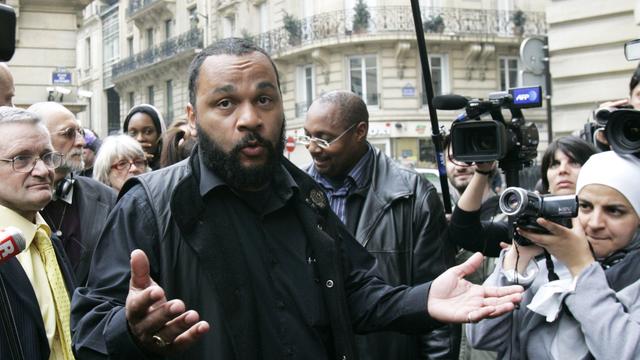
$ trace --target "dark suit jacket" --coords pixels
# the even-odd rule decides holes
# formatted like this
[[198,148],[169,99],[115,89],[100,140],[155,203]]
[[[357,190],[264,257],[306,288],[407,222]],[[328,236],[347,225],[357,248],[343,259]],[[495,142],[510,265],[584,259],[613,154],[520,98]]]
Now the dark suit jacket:
[[[0,265],[0,275],[3,279],[7,291],[8,299],[15,322],[25,359],[32,360],[49,360],[50,351],[38,302],[30,282],[19,262],[15,257]],[[75,283],[69,262],[58,238],[53,235],[52,240],[69,295],[70,300],[73,292]],[[10,359],[8,336],[3,330],[0,334],[0,359]]]
[[[117,194],[113,189],[93,179],[81,176],[77,176],[74,185],[74,198],[78,200],[78,212],[80,216],[81,232],[81,240],[84,246],[79,262],[74,270],[75,277],[78,286],[84,285],[88,276],[92,255],[98,239],[105,224],[108,215],[115,204]],[[76,197],[75,192],[79,195]]]

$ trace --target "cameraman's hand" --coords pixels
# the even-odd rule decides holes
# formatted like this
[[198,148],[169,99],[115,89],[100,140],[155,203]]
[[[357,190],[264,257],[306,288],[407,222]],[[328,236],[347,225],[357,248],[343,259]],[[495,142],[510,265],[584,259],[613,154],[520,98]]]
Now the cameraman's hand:
[[560,261],[565,264],[570,271],[573,277],[577,276],[581,271],[595,260],[589,247],[584,231],[579,222],[573,219],[573,228],[571,229],[542,218],[538,218],[537,223],[549,231],[552,234],[540,234],[531,232],[521,229],[517,229],[518,233],[540,246],[545,248],[549,253],[553,255]]
[[490,161],[488,162],[476,162],[475,165],[476,165],[476,169],[481,171],[486,172],[494,170],[496,168],[497,162],[495,161]]
[[504,259],[503,268],[505,270],[511,270],[517,267],[517,273],[524,274],[529,262],[544,251],[542,248],[534,244],[526,246],[519,245],[514,240],[512,245],[507,252]]

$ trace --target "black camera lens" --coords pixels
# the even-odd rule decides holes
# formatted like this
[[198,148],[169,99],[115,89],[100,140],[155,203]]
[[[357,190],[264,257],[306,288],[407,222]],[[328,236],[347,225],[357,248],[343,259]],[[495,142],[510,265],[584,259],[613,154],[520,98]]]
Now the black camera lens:
[[509,216],[515,215],[521,213],[526,207],[528,200],[527,191],[521,188],[515,187],[508,187],[502,194],[499,199],[499,207],[501,211],[505,214]]
[[505,208],[506,208],[511,211],[516,211],[521,205],[521,200],[519,196],[515,193],[511,193],[506,196],[505,195],[504,204]]
[[609,121],[605,130],[607,139],[614,151],[623,154],[630,154],[640,152],[640,112],[628,109],[621,109],[612,113]]
[[470,148],[473,152],[482,153],[492,153],[496,152],[496,145],[497,141],[495,131],[494,129],[479,129],[471,140]]

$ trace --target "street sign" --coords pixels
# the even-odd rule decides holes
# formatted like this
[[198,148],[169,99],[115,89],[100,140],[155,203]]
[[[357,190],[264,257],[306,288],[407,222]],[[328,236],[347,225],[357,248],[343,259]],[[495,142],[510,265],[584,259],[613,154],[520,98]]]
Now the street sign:
[[55,71],[53,72],[52,73],[52,84],[55,85],[71,85],[72,83],[72,77],[71,72],[67,71]]
[[290,153],[294,151],[296,145],[295,140],[293,137],[289,136],[286,141],[286,145],[285,146],[287,151]]

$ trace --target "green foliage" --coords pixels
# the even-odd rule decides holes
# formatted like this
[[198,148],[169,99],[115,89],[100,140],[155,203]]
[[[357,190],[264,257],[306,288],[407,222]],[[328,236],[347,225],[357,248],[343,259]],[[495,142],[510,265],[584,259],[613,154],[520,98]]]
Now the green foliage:
[[423,22],[423,27],[425,32],[442,32],[444,29],[444,20],[441,15],[431,15],[428,19]]
[[365,31],[368,29],[371,16],[366,3],[362,0],[358,0],[358,1],[354,7],[353,28],[354,32],[360,32]]
[[300,20],[289,14],[285,12],[283,19],[284,28],[288,32],[289,36],[289,43],[292,45],[299,44],[302,36],[302,25]]

